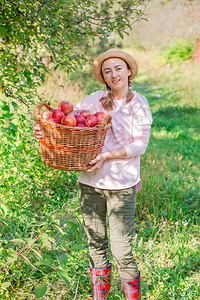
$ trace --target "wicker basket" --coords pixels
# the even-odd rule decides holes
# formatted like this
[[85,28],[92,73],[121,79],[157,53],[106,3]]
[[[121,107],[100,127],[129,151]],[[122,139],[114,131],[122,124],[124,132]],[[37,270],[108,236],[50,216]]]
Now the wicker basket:
[[58,124],[53,124],[47,121],[43,118],[41,114],[40,109],[44,106],[50,111],[54,111],[46,102],[42,102],[36,107],[35,119],[40,125],[41,130],[43,133],[43,138],[39,140],[40,146],[42,159],[44,163],[54,168],[69,171],[77,171],[86,170],[90,168],[89,162],[93,159],[100,153],[103,146],[107,131],[111,126],[111,121],[112,117],[108,114],[104,117],[100,124],[94,127],[75,127],[65,126]]

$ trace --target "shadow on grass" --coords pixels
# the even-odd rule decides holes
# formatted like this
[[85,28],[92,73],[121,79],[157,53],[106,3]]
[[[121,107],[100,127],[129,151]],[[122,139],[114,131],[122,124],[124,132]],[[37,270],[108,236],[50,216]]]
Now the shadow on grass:
[[168,106],[167,108],[163,109],[162,108],[156,111],[153,115],[154,121],[152,127],[153,128],[160,129],[164,128],[167,132],[174,130],[176,126],[177,127],[183,131],[185,131],[185,135],[187,135],[187,131],[191,128],[196,132],[199,132],[200,124],[200,109],[199,109],[192,107],[187,106],[189,107],[183,106],[185,107],[180,107]]

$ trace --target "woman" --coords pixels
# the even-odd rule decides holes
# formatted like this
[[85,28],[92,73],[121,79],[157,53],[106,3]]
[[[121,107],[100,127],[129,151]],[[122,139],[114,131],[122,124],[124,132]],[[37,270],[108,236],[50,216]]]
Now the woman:
[[[94,112],[101,111],[108,113],[112,116],[112,127],[108,131],[102,151],[95,159],[91,161],[91,168],[81,173],[79,177],[80,195],[81,207],[84,223],[84,227],[88,238],[90,259],[90,268],[93,287],[93,299],[106,299],[110,288],[111,268],[111,264],[107,257],[108,243],[106,221],[106,216],[108,217],[110,233],[111,252],[118,268],[119,273],[124,289],[125,294],[128,299],[139,299],[140,295],[140,273],[132,253],[132,241],[136,200],[136,193],[140,188],[140,155],[145,153],[149,140],[152,117],[147,99],[135,91],[131,90],[131,82],[136,75],[138,70],[137,64],[133,57],[121,50],[113,48],[103,53],[94,61],[93,68],[93,73],[96,79],[106,86],[107,91],[98,91],[88,96],[75,107],[78,109],[90,109]],[[37,139],[41,136],[36,125],[34,131]]]

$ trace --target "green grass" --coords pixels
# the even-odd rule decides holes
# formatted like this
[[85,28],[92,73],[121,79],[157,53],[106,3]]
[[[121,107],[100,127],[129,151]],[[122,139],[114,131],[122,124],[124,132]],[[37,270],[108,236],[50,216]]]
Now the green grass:
[[[134,84],[136,89],[148,98],[154,119],[148,149],[141,159],[142,188],[137,197],[137,207],[133,245],[133,251],[142,275],[142,299],[199,299],[200,289],[199,211],[200,177],[199,154],[200,144],[199,140],[200,116],[199,98],[200,94],[197,84],[199,80],[199,66],[189,62],[171,67],[167,65],[160,65],[157,53],[138,52],[134,51],[140,66],[140,72]],[[33,116],[31,111],[26,111],[22,106],[15,110],[10,103],[10,111],[3,105],[4,113],[14,113],[10,121],[18,127],[16,129],[6,120],[0,131],[1,176],[0,187],[0,295],[0,299],[35,299],[35,293],[46,294],[40,299],[92,299],[92,293],[89,272],[89,265],[87,241],[83,229],[78,196],[77,172],[66,172],[46,167],[41,161],[38,143],[34,139],[32,132]],[[125,299],[116,267],[110,253],[110,258],[113,263],[113,281],[109,299]],[[88,82],[86,88],[80,92],[87,94],[91,87]],[[71,74],[72,85],[78,79]]]

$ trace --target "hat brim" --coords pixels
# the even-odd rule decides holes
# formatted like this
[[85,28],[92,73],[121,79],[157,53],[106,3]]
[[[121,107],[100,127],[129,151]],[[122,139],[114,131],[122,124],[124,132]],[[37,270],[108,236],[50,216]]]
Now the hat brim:
[[94,76],[100,83],[105,84],[105,81],[102,75],[102,66],[103,62],[109,58],[118,58],[122,59],[127,63],[131,70],[130,80],[133,80],[137,74],[138,72],[138,66],[135,60],[132,56],[125,52],[120,49],[114,48],[113,49],[109,49],[109,50],[103,53],[97,57],[93,64],[93,72]]

